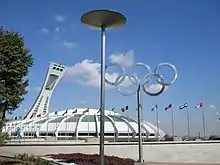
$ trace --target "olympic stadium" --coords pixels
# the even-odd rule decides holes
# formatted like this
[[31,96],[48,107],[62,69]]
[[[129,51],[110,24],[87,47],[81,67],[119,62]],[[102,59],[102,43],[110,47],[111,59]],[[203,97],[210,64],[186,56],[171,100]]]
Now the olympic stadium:
[[[99,138],[100,134],[100,114],[98,109],[94,109],[90,108],[86,109],[79,108],[67,109],[55,112],[49,113],[50,100],[54,89],[64,74],[67,70],[67,67],[51,62],[44,83],[40,92],[36,100],[24,119],[22,120],[16,120],[7,122],[1,131],[9,133],[12,139],[19,137],[23,139],[29,139],[38,138],[46,140],[49,139],[64,140],[62,139],[75,140],[80,140],[92,138]],[[126,117],[118,113],[116,113],[110,110],[105,110],[105,128],[104,135],[106,141],[138,141],[138,123],[136,119]],[[142,121],[142,135],[144,140],[154,139],[157,138],[161,139],[166,135],[162,130],[158,130],[156,126],[146,121]]]

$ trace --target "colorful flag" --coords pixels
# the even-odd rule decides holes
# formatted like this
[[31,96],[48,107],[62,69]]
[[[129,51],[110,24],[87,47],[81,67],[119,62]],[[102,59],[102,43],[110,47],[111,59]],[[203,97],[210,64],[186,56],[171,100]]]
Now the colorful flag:
[[165,111],[172,108],[172,104],[169,104],[165,109]]
[[63,116],[68,113],[68,109],[61,115]]
[[84,114],[88,112],[89,112],[89,108],[85,110],[84,109],[83,114]]
[[77,109],[75,109],[72,113],[72,114],[77,113]]
[[195,108],[199,108],[203,107],[203,105],[201,101],[199,104],[195,106]]
[[120,110],[123,112],[125,112],[125,109],[123,108]]
[[121,110],[122,112],[126,112],[124,111],[128,110],[128,105],[126,105],[124,109],[124,106]]
[[187,103],[184,104],[179,106],[180,111],[181,110],[189,106],[188,105]]
[[157,109],[157,103],[155,106],[151,108],[151,111],[153,111]]

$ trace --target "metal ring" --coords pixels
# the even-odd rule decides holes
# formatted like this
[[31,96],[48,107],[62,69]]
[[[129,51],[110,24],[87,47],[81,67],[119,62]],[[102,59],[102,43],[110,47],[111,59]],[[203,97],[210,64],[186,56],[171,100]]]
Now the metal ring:
[[156,80],[160,85],[167,86],[172,85],[176,80],[178,76],[176,67],[173,65],[169,63],[162,63],[158,64],[154,71],[154,74],[159,75],[161,74],[158,73],[158,69],[163,66],[167,66],[173,70],[174,72],[174,77],[171,82],[164,82],[164,79],[157,78]]
[[[123,77],[119,80],[118,80],[117,84],[121,84],[125,79],[125,68],[116,63],[113,63],[109,65],[104,68],[107,69],[112,66],[114,66],[118,67],[121,71],[121,74],[117,77]],[[116,84],[116,79],[115,82],[113,82],[109,81],[105,76],[105,81],[108,85],[115,86]]]
[[[141,85],[146,85],[151,80],[152,76],[152,71],[150,67],[150,66],[147,65],[143,63],[140,62],[135,64],[130,68],[133,69],[139,66],[143,67],[149,72],[143,77],[143,81],[141,81],[141,79],[134,75],[130,76],[129,77],[130,80],[133,84],[143,86]],[[132,77],[135,77],[135,80],[137,80],[136,82],[132,82],[134,81],[130,78]]]
[[[152,93],[148,91],[147,90],[144,84],[143,86],[142,87],[142,88],[144,92],[145,93],[150,96],[157,96],[161,94],[162,94],[165,89],[166,86],[161,84],[159,85],[161,85],[161,89],[157,92],[156,93]],[[155,80],[160,79],[161,82],[165,81],[164,80],[162,76],[158,74],[153,74],[151,75],[157,79]]]
[[128,76],[130,81],[130,75],[127,74],[122,78],[122,76],[118,76],[116,79],[115,83],[115,87],[118,93],[119,93],[124,96],[129,96],[134,95],[137,91],[138,87],[137,82],[138,81],[135,77],[131,76],[134,80],[136,83],[137,84],[134,84],[136,87],[135,91],[128,94],[127,94],[123,92],[122,93],[119,87],[119,85],[122,83],[117,83],[121,80],[119,79],[124,79],[123,78],[125,79],[126,76]]

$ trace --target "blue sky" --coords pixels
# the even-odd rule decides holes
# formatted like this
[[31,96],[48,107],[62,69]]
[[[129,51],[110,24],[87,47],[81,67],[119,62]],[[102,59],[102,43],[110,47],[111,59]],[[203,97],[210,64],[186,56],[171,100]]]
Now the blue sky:
[[[192,133],[202,132],[201,111],[193,107],[202,100],[204,105],[205,117],[208,132],[220,133],[216,116],[216,112],[219,111],[220,104],[218,100],[220,96],[220,78],[217,73],[219,68],[220,56],[220,24],[219,20],[220,14],[220,1],[216,0],[209,1],[207,0],[181,0],[177,1],[173,0],[167,0],[143,1],[137,2],[120,0],[105,1],[95,0],[90,2],[85,0],[77,1],[66,0],[65,2],[48,0],[46,1],[28,1],[2,0],[0,8],[0,23],[5,27],[11,31],[18,31],[24,36],[26,47],[28,47],[33,55],[35,61],[28,77],[30,81],[29,92],[25,97],[25,100],[14,115],[24,115],[26,110],[30,107],[38,94],[39,88],[42,84],[50,61],[52,61],[72,67],[55,89],[51,102],[51,111],[67,108],[80,107],[88,107],[99,108],[99,89],[87,78],[85,84],[79,83],[77,79],[84,74],[96,77],[96,69],[100,62],[100,35],[99,31],[89,29],[80,23],[80,19],[82,14],[87,11],[95,9],[111,9],[119,11],[127,17],[127,24],[122,28],[108,31],[107,36],[107,60],[108,64],[113,57],[122,57],[122,61],[143,62],[154,68],[159,62],[169,62],[173,64],[177,67],[179,75],[178,81],[159,97],[152,97],[144,95],[142,99],[144,106],[143,118],[155,123],[155,113],[148,110],[158,103],[161,127],[167,132],[171,132],[171,113],[163,110],[168,104],[173,103],[174,108],[176,131],[177,134],[186,134],[186,115],[185,111],[179,111],[176,107],[188,101],[189,107]],[[129,113],[124,115],[136,116],[136,100],[135,96],[129,97],[122,97],[113,89],[106,90],[106,108],[116,107],[116,111],[120,112],[120,108],[129,104]],[[170,78],[171,73],[164,72],[166,78]],[[75,73],[83,68],[87,71],[82,73]],[[86,69],[87,64],[93,70]],[[91,59],[94,63],[87,61]],[[85,65],[80,65],[84,62]]]

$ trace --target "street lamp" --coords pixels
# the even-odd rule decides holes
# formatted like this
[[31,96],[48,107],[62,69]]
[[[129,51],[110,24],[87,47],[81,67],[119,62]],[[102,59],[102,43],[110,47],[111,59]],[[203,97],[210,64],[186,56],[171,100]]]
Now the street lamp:
[[81,22],[86,25],[90,27],[95,28],[101,30],[101,81],[100,100],[100,127],[100,165],[104,165],[104,127],[105,107],[105,66],[105,50],[106,30],[116,28],[124,25],[126,21],[126,18],[120,13],[114,11],[108,10],[93,10],[95,11],[90,11],[84,14],[81,18]]
[[[165,89],[165,87],[171,85],[176,81],[177,77],[177,71],[175,66],[169,63],[162,63],[158,64],[156,68],[152,71],[150,67],[150,66],[147,65],[143,63],[137,63],[127,70],[124,67],[117,63],[113,63],[109,65],[105,68],[107,69],[114,66],[120,69],[121,72],[115,80],[114,82],[109,81],[106,77],[105,82],[110,85],[115,87],[116,89],[121,95],[126,96],[131,96],[137,93],[137,102],[138,118],[138,122],[139,152],[139,162],[143,162],[143,157],[142,136],[142,132],[141,113],[142,106],[141,103],[141,91],[150,96],[157,96],[161,94],[162,94]],[[173,70],[174,74],[173,78],[171,82],[165,82],[165,81],[162,75],[158,73],[159,68],[164,67],[162,66],[168,67]],[[123,83],[126,77],[128,77],[131,82],[136,86],[136,89],[132,92],[126,93],[121,90],[119,86]],[[146,86],[152,79],[152,78],[156,79],[157,83],[161,85],[160,91],[153,93],[149,91],[148,91]],[[145,69],[146,70],[146,74],[143,78],[138,77],[135,73],[131,75],[131,71],[137,67],[141,67]]]

